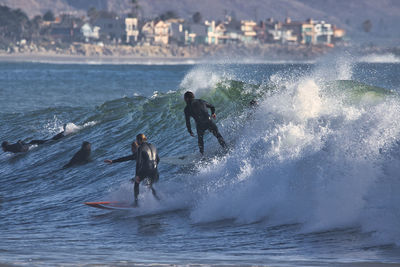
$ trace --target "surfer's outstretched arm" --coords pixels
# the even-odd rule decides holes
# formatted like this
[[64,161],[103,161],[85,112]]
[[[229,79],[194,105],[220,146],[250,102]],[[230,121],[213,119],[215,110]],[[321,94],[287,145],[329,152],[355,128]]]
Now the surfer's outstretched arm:
[[110,164],[114,163],[123,162],[129,161],[136,160],[136,153],[128,156],[127,156],[119,158],[114,160],[110,160],[108,159],[104,160],[104,162]]

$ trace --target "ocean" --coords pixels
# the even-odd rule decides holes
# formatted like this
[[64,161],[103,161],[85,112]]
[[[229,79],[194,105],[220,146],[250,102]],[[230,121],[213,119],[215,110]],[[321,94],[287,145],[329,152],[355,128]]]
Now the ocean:
[[[19,140],[48,139],[65,129],[67,135],[59,140],[33,146],[25,153],[0,153],[0,265],[23,266],[64,266],[199,265],[328,266],[400,266],[400,63],[363,62],[344,56],[325,58],[313,63],[148,65],[102,64],[0,63],[0,141],[14,143]],[[130,145],[138,133],[144,133],[158,149],[161,160],[159,165],[160,179],[154,186],[161,200],[157,201],[143,184],[140,189],[139,208],[129,211],[111,211],[96,209],[82,204],[88,201],[133,201],[133,185],[130,181],[135,172],[135,162],[107,164],[103,161],[130,155]],[[216,106],[217,125],[230,149],[224,154],[212,133],[205,135],[205,157],[200,159],[196,139],[190,136],[185,126],[183,93],[188,90]],[[79,149],[84,140],[92,144],[90,163],[69,168],[62,168]],[[259,105],[249,106],[250,100],[256,100]],[[180,156],[188,156],[191,160],[180,160]]]

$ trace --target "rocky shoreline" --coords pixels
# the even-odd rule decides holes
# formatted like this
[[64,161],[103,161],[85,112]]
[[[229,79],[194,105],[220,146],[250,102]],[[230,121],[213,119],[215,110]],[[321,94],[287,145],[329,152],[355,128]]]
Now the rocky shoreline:
[[191,46],[178,46],[170,45],[166,46],[144,45],[133,46],[125,45],[101,45],[82,43],[73,43],[62,47],[54,45],[39,46],[34,44],[27,44],[10,46],[7,50],[0,50],[0,61],[22,61],[49,62],[72,62],[116,63],[153,64],[176,64],[181,63],[186,64],[208,62],[212,61],[245,62],[251,63],[264,62],[302,62],[313,61],[320,57],[339,50],[353,50],[360,55],[367,54],[374,54],[391,53],[396,56],[400,56],[400,48],[391,48],[367,47],[359,48],[344,46],[338,48],[334,48],[326,46],[311,46],[268,44],[240,45],[217,45],[209,46],[205,45]]
[[11,58],[15,59],[49,57],[49,58],[94,59],[101,59],[105,60],[110,59],[131,60],[135,59],[140,60],[158,60],[181,61],[199,61],[212,58],[218,59],[225,58],[234,60],[239,59],[250,58],[262,60],[290,60],[299,61],[312,60],[329,52],[333,48],[322,46],[315,46],[311,47],[303,46],[261,45],[218,45],[208,46],[204,45],[192,46],[175,46],[171,45],[167,46],[142,45],[138,46],[118,45],[100,45],[80,43],[74,43],[70,45],[62,48],[55,46],[38,46],[33,44],[29,45],[11,46],[6,50],[0,51],[0,59]]

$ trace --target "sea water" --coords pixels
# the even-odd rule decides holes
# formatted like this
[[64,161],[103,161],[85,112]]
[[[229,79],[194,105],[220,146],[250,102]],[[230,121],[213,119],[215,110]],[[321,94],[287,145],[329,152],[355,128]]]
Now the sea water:
[[[15,63],[0,62],[0,140],[12,142],[51,138],[66,126],[67,136],[59,140],[32,147],[28,152],[19,154],[0,153],[0,264],[41,266],[94,265],[211,264],[226,265],[317,266],[400,263],[400,132],[399,63],[368,63],[340,57],[308,64],[117,65]],[[156,201],[146,187],[141,186],[140,207],[132,211],[105,211],[85,206],[83,202],[107,200],[133,201],[133,186],[129,181],[135,174],[135,161],[107,165],[102,161],[129,155],[131,143],[138,133],[144,133],[158,149],[161,159],[159,167],[160,181],[154,186],[162,201]],[[183,94],[187,89],[216,106],[217,125],[230,147],[227,153],[222,152],[216,139],[209,132],[205,138],[205,158],[199,158],[196,138],[190,136],[185,127]],[[91,161],[87,164],[66,169],[62,168],[79,149],[83,140],[92,143]],[[173,161],[183,155],[191,155],[192,162]],[[258,105],[250,107],[249,102],[257,99]]]

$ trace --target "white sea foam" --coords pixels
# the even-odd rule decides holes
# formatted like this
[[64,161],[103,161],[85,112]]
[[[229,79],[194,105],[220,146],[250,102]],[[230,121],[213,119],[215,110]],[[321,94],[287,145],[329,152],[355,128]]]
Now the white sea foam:
[[359,62],[374,63],[400,63],[400,57],[397,56],[393,54],[371,54],[369,55],[363,56],[359,58]]
[[196,94],[201,94],[209,90],[215,86],[219,82],[223,79],[231,79],[234,77],[230,74],[225,73],[217,70],[221,68],[217,68],[216,66],[208,65],[198,65],[191,71],[187,74],[181,83],[180,87],[191,91]]
[[[242,222],[252,222],[263,220],[270,224],[301,223],[304,232],[311,232],[346,227],[358,227],[372,234],[383,243],[399,243],[400,237],[400,182],[398,178],[400,156],[397,152],[399,146],[396,142],[400,136],[400,124],[397,119],[400,115],[400,100],[391,97],[383,98],[379,101],[350,103],[346,99],[346,94],[341,92],[334,96],[325,92],[319,82],[325,78],[322,69],[317,69],[313,74],[290,81],[275,77],[275,84],[283,80],[286,89],[269,96],[262,101],[253,118],[237,135],[236,143],[232,152],[223,158],[199,167],[199,172],[192,178],[195,194],[199,197],[191,211],[191,218],[196,222],[214,221],[229,218]],[[351,78],[351,63],[333,62],[334,67],[326,76],[332,79],[335,72],[337,79]],[[212,79],[206,74],[199,79],[190,76],[192,83],[200,82],[202,86]]]
[[60,119],[55,115],[54,115],[52,120],[48,121],[44,126],[43,132],[46,133],[52,134],[56,134],[62,132],[66,135],[73,133],[75,133],[87,127],[90,127],[95,125],[99,122],[95,121],[91,121],[87,122],[82,125],[77,125],[71,122],[66,123],[61,119]]

